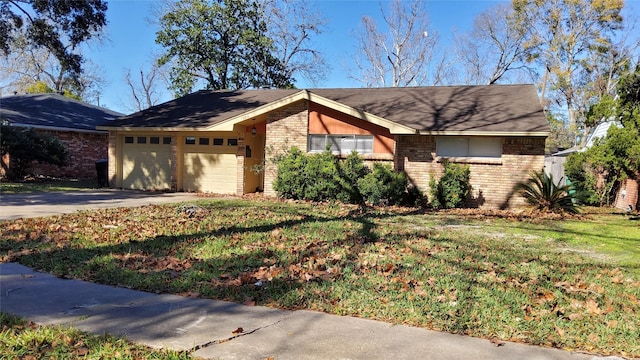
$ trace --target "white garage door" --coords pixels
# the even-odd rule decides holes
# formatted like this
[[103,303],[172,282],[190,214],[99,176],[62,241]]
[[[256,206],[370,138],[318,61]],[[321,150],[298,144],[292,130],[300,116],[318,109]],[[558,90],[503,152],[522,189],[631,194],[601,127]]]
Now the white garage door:
[[163,190],[171,188],[171,144],[163,144],[163,139],[161,136],[158,143],[158,137],[150,136],[135,136],[133,137],[125,137],[125,141],[123,145],[123,151],[122,172],[123,176],[122,187],[128,189]]
[[236,194],[237,166],[236,155],[227,153],[202,153],[188,152],[184,154],[184,162],[183,183],[184,191],[198,191],[221,194]]

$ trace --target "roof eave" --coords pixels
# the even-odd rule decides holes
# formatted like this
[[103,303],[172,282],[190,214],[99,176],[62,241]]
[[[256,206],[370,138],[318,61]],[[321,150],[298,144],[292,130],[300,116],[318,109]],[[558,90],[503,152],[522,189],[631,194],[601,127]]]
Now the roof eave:
[[89,129],[71,128],[65,127],[49,126],[39,125],[20,123],[15,123],[9,122],[10,126],[16,127],[31,128],[42,130],[56,131],[73,132],[81,133],[100,134],[105,134],[105,132],[100,129],[94,130]]
[[443,136],[477,136],[500,137],[548,137],[551,133],[548,131],[480,131],[458,130],[438,130],[434,131],[430,130],[422,130],[418,132],[420,135]]
[[209,131],[208,129],[202,128],[178,127],[143,127],[121,126],[117,127],[111,126],[97,126],[96,128],[100,130],[113,131],[126,131],[130,132],[137,131],[171,131],[196,132]]

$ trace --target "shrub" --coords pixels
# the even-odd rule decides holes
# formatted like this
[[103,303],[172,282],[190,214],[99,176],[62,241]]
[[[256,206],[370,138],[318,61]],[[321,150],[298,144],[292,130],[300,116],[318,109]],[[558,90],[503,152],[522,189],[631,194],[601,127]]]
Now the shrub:
[[342,202],[360,204],[365,202],[374,205],[408,203],[415,205],[419,203],[423,197],[417,188],[410,193],[407,192],[408,179],[404,173],[397,173],[387,164],[374,163],[372,171],[365,165],[362,159],[356,152],[352,152],[344,161],[338,161],[329,150],[316,154],[307,155],[297,148],[292,148],[287,155],[280,158],[278,162],[278,173],[273,185],[279,196],[285,198],[317,201],[338,200]]
[[556,212],[579,213],[574,201],[574,197],[571,192],[572,186],[570,185],[558,186],[552,176],[548,176],[543,172],[534,172],[529,180],[525,182],[521,182],[517,184],[515,189],[524,197],[529,204],[534,205],[537,209],[550,212]]
[[292,199],[304,199],[305,193],[305,188],[308,183],[305,172],[308,158],[302,151],[295,147],[290,149],[289,153],[278,160],[278,173],[273,185],[274,190],[278,193],[280,197]]
[[368,203],[374,205],[384,205],[399,204],[404,198],[405,193],[408,184],[408,180],[405,173],[401,172],[394,172],[389,164],[374,163],[372,171],[357,182],[358,188],[364,199]]
[[461,207],[469,194],[470,188],[469,180],[470,178],[470,170],[468,165],[456,164],[444,161],[444,174],[437,182],[432,175],[430,182],[431,194],[432,194],[431,205],[435,208],[448,208],[446,209]]
[[370,173],[370,170],[356,151],[353,151],[347,158],[339,163],[339,175],[337,179],[340,186],[340,190],[336,196],[337,200],[346,203],[360,204],[364,201],[363,197],[358,186],[358,180],[363,178]]
[[340,190],[340,185],[338,181],[338,165],[336,159],[328,149],[321,153],[313,154],[307,156],[307,161],[303,172],[306,183],[304,187],[304,199],[314,201],[323,201],[335,199]]
[[2,125],[0,131],[1,155],[9,154],[10,158],[10,165],[1,162],[7,176],[11,180],[22,180],[26,174],[28,169],[34,161],[60,166],[66,165],[68,158],[68,151],[65,144],[56,137],[50,134],[39,132],[32,128],[20,128],[6,125]]

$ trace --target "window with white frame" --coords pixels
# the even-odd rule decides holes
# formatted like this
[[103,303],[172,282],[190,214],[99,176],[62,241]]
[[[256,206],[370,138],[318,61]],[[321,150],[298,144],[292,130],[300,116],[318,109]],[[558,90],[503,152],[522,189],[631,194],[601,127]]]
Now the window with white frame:
[[442,137],[437,137],[436,152],[437,157],[456,158],[500,158],[502,154],[502,138],[482,137],[465,137],[446,136]]
[[360,154],[369,154],[373,153],[373,146],[374,140],[372,135],[331,135],[324,134],[320,135],[309,135],[308,147],[309,152],[322,152],[329,146],[333,154],[348,154],[355,150]]

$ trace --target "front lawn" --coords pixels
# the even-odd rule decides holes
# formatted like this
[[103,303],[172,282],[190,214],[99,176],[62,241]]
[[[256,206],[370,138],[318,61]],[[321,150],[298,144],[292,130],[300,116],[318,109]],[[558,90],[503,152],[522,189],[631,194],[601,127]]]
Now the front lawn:
[[0,312],[0,353],[3,359],[120,359],[156,359],[179,360],[195,359],[186,352],[180,352],[168,350],[158,350],[131,343],[121,338],[117,338],[107,335],[98,336],[85,333],[76,329],[59,326],[40,326],[12,315]]
[[151,291],[293,309],[309,309],[342,315],[357,316],[486,338],[508,340],[604,354],[640,356],[640,225],[622,215],[602,213],[585,215],[580,220],[542,219],[498,213],[450,212],[425,213],[409,208],[363,209],[353,206],[253,200],[202,200],[195,205],[151,206],[129,209],[107,209],[39,219],[26,219],[0,223],[0,260],[13,261],[62,276]]

